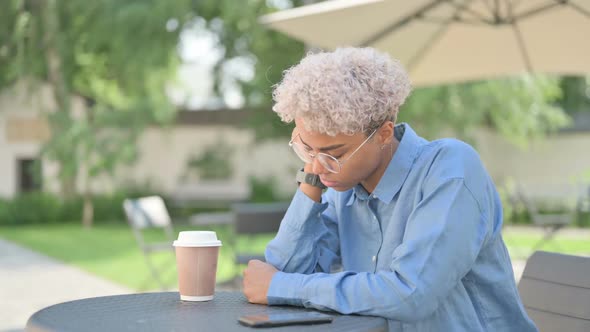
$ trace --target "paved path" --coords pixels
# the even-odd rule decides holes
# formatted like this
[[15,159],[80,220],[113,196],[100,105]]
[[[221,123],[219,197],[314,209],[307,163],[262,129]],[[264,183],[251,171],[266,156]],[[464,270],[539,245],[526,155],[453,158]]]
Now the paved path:
[[77,268],[64,264],[54,259],[37,253],[8,241],[0,239],[0,331],[22,331],[28,318],[35,312],[50,305],[62,302],[83,298],[128,293],[132,291],[109,281],[97,277]]

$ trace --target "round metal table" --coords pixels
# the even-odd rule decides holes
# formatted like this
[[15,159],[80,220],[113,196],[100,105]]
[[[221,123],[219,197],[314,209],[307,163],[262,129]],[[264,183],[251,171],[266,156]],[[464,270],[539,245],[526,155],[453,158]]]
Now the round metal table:
[[[91,298],[57,304],[43,309],[32,315],[27,322],[26,331],[213,331],[217,332],[236,331],[254,331],[255,329],[240,325],[237,320],[241,315],[268,314],[308,311],[307,309],[288,306],[273,306],[249,304],[241,292],[216,292],[214,300],[205,302],[180,302],[179,292],[161,292],[111,296]],[[296,325],[280,327],[263,328],[284,331],[387,331],[387,321],[383,318],[328,313],[334,316],[333,322],[328,324],[308,325]]]

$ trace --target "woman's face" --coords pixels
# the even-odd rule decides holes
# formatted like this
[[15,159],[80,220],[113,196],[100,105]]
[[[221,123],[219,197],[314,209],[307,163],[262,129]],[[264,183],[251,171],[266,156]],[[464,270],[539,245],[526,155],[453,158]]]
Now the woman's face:
[[[351,136],[343,134],[332,136],[306,130],[301,119],[295,119],[296,126],[293,133],[294,142],[302,145],[314,154],[322,152],[332,156],[342,163],[340,173],[333,173],[327,170],[316,158],[312,158],[312,163],[306,165],[306,170],[319,175],[322,182],[327,186],[339,191],[347,191],[361,182],[370,181],[378,169],[385,168],[392,156],[388,144],[386,149],[382,149],[383,145],[391,143],[391,135],[393,131],[393,123],[386,124],[379,128],[375,134],[362,146],[367,137],[364,133],[357,133]],[[360,146],[359,150],[349,159],[350,155]]]

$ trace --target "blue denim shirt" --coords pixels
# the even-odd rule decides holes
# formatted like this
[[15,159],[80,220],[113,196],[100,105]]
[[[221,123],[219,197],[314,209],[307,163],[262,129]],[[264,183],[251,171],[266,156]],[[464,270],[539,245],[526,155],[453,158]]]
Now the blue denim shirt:
[[322,195],[322,203],[317,203],[298,189],[276,235],[268,245],[265,254],[267,262],[279,269],[272,279],[267,296],[270,305],[286,304],[350,314],[379,316],[387,318],[391,331],[536,331],[519,298],[509,255],[501,237],[502,209],[498,194],[477,153],[468,145],[455,139],[443,139],[430,142],[420,137],[406,124],[398,124],[394,130],[400,144],[384,174],[373,193],[368,194],[360,184],[344,193],[329,189]]

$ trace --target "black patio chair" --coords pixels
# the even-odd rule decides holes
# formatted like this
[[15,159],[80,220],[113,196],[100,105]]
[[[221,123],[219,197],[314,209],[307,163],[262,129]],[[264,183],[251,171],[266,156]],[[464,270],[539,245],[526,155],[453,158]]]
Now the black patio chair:
[[[256,251],[252,247],[247,246],[247,242],[252,241],[257,237],[261,235],[274,235],[278,230],[281,222],[289,206],[289,203],[277,202],[279,203],[241,203],[233,204],[231,209],[233,228],[233,235],[229,241],[230,245],[234,250],[234,262],[235,270],[238,271],[240,267],[255,259],[265,261],[264,252]],[[219,285],[223,288],[241,289],[241,275],[236,274],[234,278],[226,282]],[[238,237],[246,238],[246,241],[239,241],[242,246],[238,245]]]
[[[235,236],[246,236],[252,238],[258,235],[265,234],[276,234],[279,228],[281,222],[289,206],[289,203],[281,203],[242,203],[233,205],[232,210],[234,217],[234,232]],[[248,251],[243,253],[236,247],[235,258],[235,264],[247,264],[249,260],[256,259],[264,261],[264,253]]]
[[575,209],[565,208],[558,211],[541,211],[538,206],[536,201],[532,199],[526,191],[525,191],[521,185],[516,192],[517,197],[523,204],[531,219],[533,225],[541,227],[545,230],[543,237],[533,246],[533,251],[537,250],[544,246],[547,243],[552,240],[560,229],[573,223],[576,214]]

